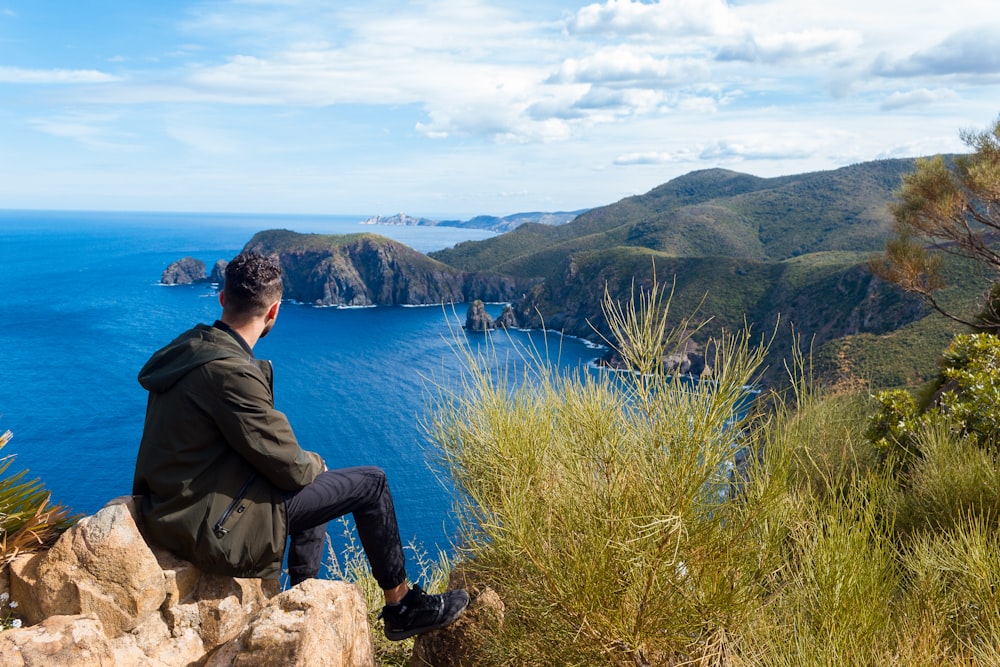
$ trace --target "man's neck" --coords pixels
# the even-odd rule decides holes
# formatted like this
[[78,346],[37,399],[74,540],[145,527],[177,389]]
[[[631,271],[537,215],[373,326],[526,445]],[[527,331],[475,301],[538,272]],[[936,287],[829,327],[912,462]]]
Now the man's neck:
[[221,319],[216,322],[216,326],[224,330],[235,338],[251,355],[253,355],[253,349],[260,337],[259,329],[251,325],[235,326],[231,323]]

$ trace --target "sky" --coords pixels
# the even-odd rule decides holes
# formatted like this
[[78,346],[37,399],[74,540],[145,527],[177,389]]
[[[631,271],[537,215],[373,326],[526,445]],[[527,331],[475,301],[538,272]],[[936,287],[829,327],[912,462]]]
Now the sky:
[[720,167],[765,177],[831,169],[869,160],[965,151],[959,131],[989,129],[1000,114],[1000,14],[992,0],[739,0],[687,0],[575,2],[564,0],[423,0],[418,2],[317,0],[178,0],[151,2],[96,0],[0,0],[0,208],[389,215],[401,212],[440,219],[532,211],[569,211],[612,203],[695,170]]

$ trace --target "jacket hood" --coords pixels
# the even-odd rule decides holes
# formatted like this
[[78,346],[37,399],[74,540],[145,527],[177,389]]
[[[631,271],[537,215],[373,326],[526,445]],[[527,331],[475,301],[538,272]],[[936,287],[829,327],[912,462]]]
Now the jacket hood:
[[189,372],[209,362],[230,358],[248,359],[248,355],[234,338],[226,332],[204,324],[199,324],[194,328],[182,334],[166,346],[154,353],[141,370],[138,377],[139,383],[147,390],[153,392],[165,392]]

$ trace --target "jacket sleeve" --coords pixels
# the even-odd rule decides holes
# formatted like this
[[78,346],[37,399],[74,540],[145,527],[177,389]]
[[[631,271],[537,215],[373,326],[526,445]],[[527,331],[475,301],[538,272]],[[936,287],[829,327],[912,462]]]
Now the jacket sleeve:
[[297,490],[309,484],[325,467],[318,453],[306,451],[299,446],[287,417],[273,407],[273,397],[270,387],[261,371],[250,363],[244,362],[222,374],[215,385],[219,390],[214,398],[218,404],[212,409],[217,424],[229,445],[241,455],[261,474],[277,487],[286,490]]

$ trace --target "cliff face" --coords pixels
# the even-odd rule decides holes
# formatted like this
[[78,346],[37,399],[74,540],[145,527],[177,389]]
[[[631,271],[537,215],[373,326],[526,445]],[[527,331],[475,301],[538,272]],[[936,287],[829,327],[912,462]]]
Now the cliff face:
[[508,301],[522,293],[526,282],[512,277],[482,272],[464,272],[436,261],[400,243],[372,234],[355,234],[344,236],[318,235],[273,230],[256,234],[244,249],[278,256],[284,273],[285,297],[308,304],[361,306],[376,305],[422,305],[481,300],[490,301]]
[[524,298],[514,300],[514,310],[522,326],[550,328],[597,342],[612,338],[601,308],[605,290],[618,302],[629,302],[631,295],[649,287],[654,277],[674,290],[670,303],[671,322],[677,327],[687,318],[704,325],[696,339],[703,343],[728,331],[739,331],[749,323],[758,334],[774,335],[765,380],[778,382],[784,378],[784,358],[794,346],[796,335],[818,349],[833,341],[860,334],[885,335],[927,315],[920,301],[873,277],[859,255],[814,256],[786,262],[765,262],[722,257],[688,258],[671,257],[645,249],[618,249],[604,252],[580,253],[561,262],[546,279],[529,290]]

